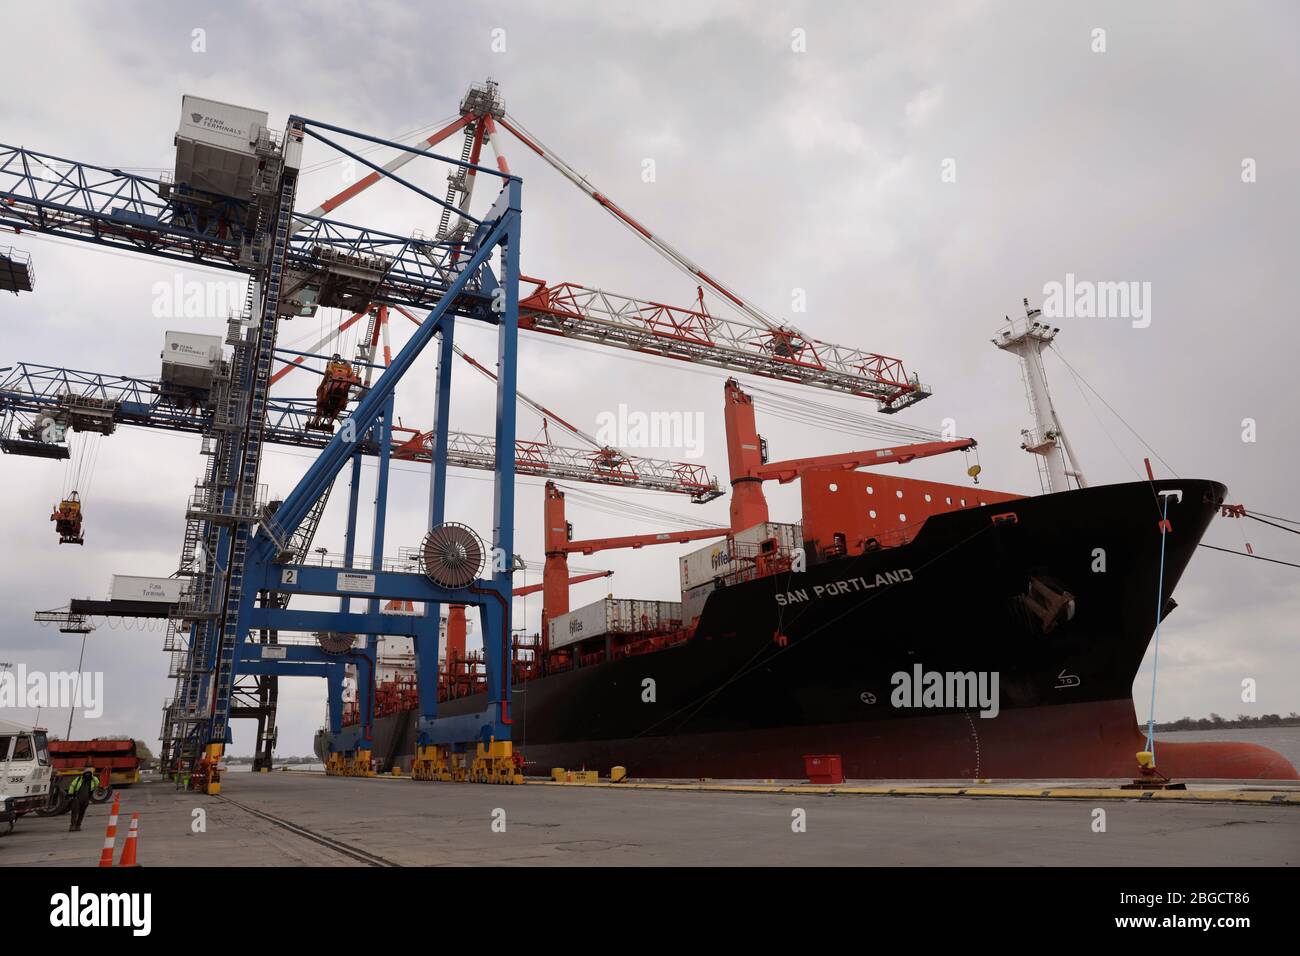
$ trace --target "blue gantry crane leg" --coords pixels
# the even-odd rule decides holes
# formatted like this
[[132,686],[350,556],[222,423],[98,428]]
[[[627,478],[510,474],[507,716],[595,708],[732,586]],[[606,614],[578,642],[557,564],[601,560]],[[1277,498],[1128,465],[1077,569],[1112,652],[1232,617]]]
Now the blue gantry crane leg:
[[[409,600],[431,606],[454,603],[477,606],[482,615],[488,703],[483,713],[443,717],[421,715],[415,771],[494,783],[518,780],[510,736],[510,599],[513,544],[515,401],[518,313],[520,181],[511,177],[466,249],[464,264],[445,294],[359,404],[349,420],[353,426],[336,434],[272,517],[264,521],[249,548],[238,632],[241,637],[254,627],[375,635],[410,634],[421,648],[438,647],[438,617],[408,617],[378,613],[381,599]],[[355,453],[355,443],[378,425],[386,433],[396,387],[433,336],[450,327],[459,295],[476,279],[480,288],[493,290],[491,310],[482,310],[475,301],[461,316],[494,323],[498,328],[497,445],[494,479],[494,523],[491,573],[463,588],[446,588],[422,574],[384,570],[382,563],[382,529],[387,488],[382,478],[376,498],[376,556],[369,569],[342,569],[277,563],[281,542],[293,533],[311,506]],[[367,599],[367,609],[311,612],[256,607],[252,597],[260,590]],[[361,724],[337,734],[334,743],[338,768],[363,773],[362,760],[368,765],[365,684],[374,673],[358,675],[362,710]],[[434,495],[444,508],[447,459],[445,440],[435,443],[433,469]],[[440,363],[438,428],[444,431],[450,409],[449,360]],[[436,663],[421,675],[421,699],[437,701]],[[492,274],[487,261],[500,249],[501,281]],[[368,640],[364,666],[371,663],[372,638]],[[443,348],[450,352],[448,333]],[[380,455],[381,470],[388,457]]]
[[[437,662],[421,670],[429,684],[421,698],[434,701],[421,725],[421,744],[475,755],[464,771],[476,779],[515,779],[510,742],[510,576],[513,551],[513,499],[521,180],[507,173],[292,115],[282,142],[269,137],[265,145],[266,181],[256,180],[246,198],[204,197],[193,189],[0,144],[0,225],[112,246],[147,256],[205,264],[255,275],[261,299],[248,305],[258,320],[226,340],[236,346],[230,386],[211,416],[172,414],[170,423],[202,431],[219,450],[188,515],[206,554],[195,599],[184,620],[191,636],[178,710],[167,710],[167,735],[206,740],[205,754],[215,762],[228,738],[232,688],[239,673],[282,675],[324,674],[333,688],[342,669],[320,649],[308,648],[281,660],[277,644],[250,651],[250,630],[312,630],[371,635],[406,633],[437,654],[437,617],[398,624],[399,616],[374,613],[380,598],[473,605],[482,609],[489,703],[482,714],[441,718],[436,713]],[[445,329],[449,345],[453,316],[497,324],[499,377],[492,572],[462,588],[442,587],[424,575],[369,569],[311,567],[288,545],[345,464],[363,445],[381,419],[390,428],[393,389],[432,336]],[[431,310],[421,326],[276,512],[269,514],[260,507],[257,484],[263,446],[280,437],[282,410],[267,395],[283,293],[291,279],[336,282],[336,295]],[[303,138],[314,138],[433,202],[447,204],[320,133],[321,129],[501,179],[502,191],[483,218],[451,210],[476,229],[469,240],[435,241],[360,227],[293,211]],[[280,604],[258,607],[258,592],[275,592],[287,600],[297,593],[365,599],[367,611],[301,612]],[[442,495],[448,461],[447,418],[450,390],[440,386],[440,434],[432,469]],[[135,407],[140,424],[161,424],[158,403],[142,398]],[[199,759],[194,749],[168,755],[169,770]],[[500,283],[487,263],[499,251]],[[331,727],[342,732],[331,694]],[[219,790],[215,770],[209,778],[211,793]]]
[[[430,476],[430,494],[428,523],[430,530],[445,520],[451,389],[454,364],[454,340],[455,318],[448,315],[441,329]],[[418,723],[422,726],[436,719],[438,706],[439,654],[438,634],[436,628],[431,638],[417,638],[415,650],[419,707]],[[437,621],[441,616],[440,604],[426,605],[425,616]],[[417,740],[417,746],[432,746],[427,740]],[[421,771],[427,770],[427,760]]]

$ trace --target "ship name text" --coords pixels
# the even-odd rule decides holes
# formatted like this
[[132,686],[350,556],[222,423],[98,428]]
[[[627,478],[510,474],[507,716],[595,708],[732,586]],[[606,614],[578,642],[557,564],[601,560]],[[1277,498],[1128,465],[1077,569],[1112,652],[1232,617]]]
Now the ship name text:
[[832,581],[805,588],[799,588],[776,593],[775,598],[778,605],[783,607],[831,597],[836,597],[853,593],[865,592],[913,580],[913,575],[910,569],[905,568],[876,574],[873,579],[861,576]]

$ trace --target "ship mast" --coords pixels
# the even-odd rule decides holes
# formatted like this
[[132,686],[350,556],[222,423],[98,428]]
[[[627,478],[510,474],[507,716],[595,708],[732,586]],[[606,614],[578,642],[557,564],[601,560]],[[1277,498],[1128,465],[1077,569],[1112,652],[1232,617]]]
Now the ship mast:
[[1027,297],[1024,302],[1026,315],[1024,320],[1007,319],[1007,324],[992,341],[1000,349],[1013,353],[1020,358],[1031,412],[1035,420],[1035,428],[1022,430],[1022,449],[1040,457],[1040,479],[1045,479],[1045,493],[1053,493],[1069,490],[1069,478],[1074,478],[1079,488],[1087,485],[1076,456],[1052,402],[1042,357],[1043,349],[1050,345],[1060,329],[1042,321],[1041,309],[1030,308]]

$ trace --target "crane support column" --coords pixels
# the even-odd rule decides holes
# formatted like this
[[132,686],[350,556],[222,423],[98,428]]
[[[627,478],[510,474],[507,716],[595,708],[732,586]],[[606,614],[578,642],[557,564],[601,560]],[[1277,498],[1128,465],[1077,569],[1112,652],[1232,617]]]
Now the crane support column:
[[[441,327],[430,473],[428,528],[432,529],[445,520],[451,391],[454,360],[455,317],[448,316]],[[415,657],[420,719],[430,721],[437,718],[439,674],[439,621],[442,606],[426,603],[425,614],[433,623],[433,627],[415,640]],[[450,661],[450,642],[447,655]]]
[[757,432],[754,407],[751,397],[742,390],[735,379],[728,379],[724,388],[724,414],[729,470],[732,492],[730,507],[731,530],[739,532],[768,521],[769,512],[762,486],[762,480],[755,474],[763,462],[761,440]]
[[1068,478],[1074,478],[1079,487],[1086,487],[1086,482],[1051,399],[1042,353],[1054,340],[1060,329],[1044,321],[1040,309],[1031,307],[1024,299],[1025,319],[1021,321],[1008,320],[1008,324],[993,341],[997,347],[1020,358],[1031,412],[1036,420],[1033,429],[1022,430],[1022,449],[1040,457],[1040,475],[1046,494],[1069,490]]
[[544,667],[550,647],[549,640],[549,623],[552,618],[569,611],[568,564],[568,553],[565,547],[571,536],[566,514],[564,494],[549,480],[545,486],[544,517],[544,539],[543,602],[541,622],[541,644],[540,655]]

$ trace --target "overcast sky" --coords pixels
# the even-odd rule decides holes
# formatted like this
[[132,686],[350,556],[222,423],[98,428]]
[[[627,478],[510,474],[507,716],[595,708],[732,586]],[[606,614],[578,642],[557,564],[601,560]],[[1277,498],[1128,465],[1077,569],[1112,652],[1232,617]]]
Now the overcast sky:
[[[1149,328],[1119,317],[1061,320],[1060,353],[1180,476],[1221,479],[1246,507],[1294,519],[1298,453],[1294,225],[1300,218],[1300,138],[1295,121],[1300,15],[1291,3],[1004,3],[788,4],[659,0],[652,4],[212,4],[14,4],[5,11],[8,83],[0,87],[0,142],[151,175],[171,166],[182,93],[268,110],[276,128],[292,113],[394,138],[452,117],[470,81],[500,80],[508,111],[629,211],[762,307],[822,339],[901,357],[935,392],[900,418],[931,429],[948,419],[978,440],[985,487],[1037,494],[1035,464],[1017,445],[1030,417],[1015,360],[989,344],[1003,316],[1071,273],[1083,280],[1151,283]],[[6,565],[0,580],[0,659],[46,670],[74,669],[80,641],[32,623],[32,611],[107,592],[112,573],[167,575],[176,569],[185,500],[200,466],[197,437],[124,429],[101,442],[86,497],[86,546],[58,546],[48,514],[69,479],[65,464],[11,456],[0,462]],[[1184,578],[1162,636],[1157,718],[1300,711],[1297,570],[1202,549]],[[220,317],[155,317],[156,282],[230,280],[223,274],[27,235],[0,239],[33,255],[37,292],[0,299],[0,366],[22,361],[155,377],[164,330],[223,332]],[[523,271],[689,306],[695,286],[505,134],[502,149],[524,181]],[[703,462],[725,477],[720,373],[525,336],[521,343],[520,388],[590,430],[622,401],[634,410],[704,413]],[[74,734],[130,733],[155,745],[168,681],[161,632],[101,627],[88,638],[85,667],[106,673],[105,716],[74,725]],[[1049,354],[1055,401],[1091,483],[1134,480],[1148,451]],[[581,558],[582,566],[613,568],[612,591],[625,597],[676,599],[678,546]],[[325,709],[322,682],[282,682],[279,753],[306,753]],[[436,230],[438,208],[378,188],[339,218],[398,230]],[[427,493],[424,473],[406,464],[394,472],[388,551],[419,543]],[[867,441],[763,416],[758,420],[776,458],[840,452]],[[1216,519],[1206,542],[1300,562],[1297,538],[1258,524]],[[490,529],[490,475],[463,471],[452,480],[448,518]],[[453,428],[491,434],[491,386],[460,369]],[[519,482],[517,551],[541,565],[541,482]],[[656,530],[656,524],[573,507],[569,511],[579,537]],[[430,362],[399,396],[399,414],[412,426],[431,422]],[[335,162],[306,173],[298,197],[304,211],[342,188],[344,169]],[[310,459],[283,448],[270,453],[262,479],[285,495]],[[726,498],[702,508],[664,495],[631,499],[713,524],[726,521]],[[963,483],[966,461],[957,456],[907,465],[907,474]],[[773,520],[798,520],[798,484],[769,490]],[[281,342],[308,337],[336,318],[326,313],[285,326]],[[343,550],[338,498],[318,543]],[[489,334],[469,329],[459,341],[482,359],[492,355]],[[308,394],[316,380],[302,372],[285,380],[283,394]],[[574,589],[574,606],[602,597],[606,582]],[[430,167],[412,176],[440,195],[444,176]],[[239,723],[233,753],[250,752],[252,723]],[[541,614],[537,596],[515,605],[532,628]],[[1134,687],[1146,719],[1150,657]],[[1240,702],[1242,679],[1258,680],[1258,702]],[[536,433],[538,418],[522,415],[520,437]],[[62,734],[67,712],[40,717]],[[807,312],[791,312],[797,289],[806,293]],[[1258,440],[1242,441],[1248,417]]]

